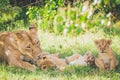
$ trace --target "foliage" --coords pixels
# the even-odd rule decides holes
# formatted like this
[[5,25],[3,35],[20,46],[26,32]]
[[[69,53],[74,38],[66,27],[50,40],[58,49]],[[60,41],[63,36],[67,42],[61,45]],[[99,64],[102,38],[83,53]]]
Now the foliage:
[[53,26],[52,28],[53,24],[53,20],[56,13],[56,11],[58,7],[58,6],[62,6],[63,4],[63,0],[51,0],[47,2],[46,5],[40,8],[39,7],[35,7],[33,6],[28,8],[28,12],[27,13],[29,19],[32,20],[36,19],[38,24],[39,26],[40,24],[40,28],[44,30],[54,31],[53,30]]
[[[27,24],[32,23],[37,23],[40,28],[41,29],[45,31],[51,32],[55,32],[56,34],[60,34],[69,35],[67,34],[77,35],[82,34],[89,31],[96,33],[98,30],[107,28],[113,26],[119,26],[118,21],[119,23],[120,17],[120,10],[118,9],[116,9],[120,7],[120,1],[118,0],[46,0],[41,2],[40,5],[35,6],[30,6],[22,8],[21,7],[17,7],[17,3],[16,6],[12,6],[8,3],[10,3],[10,0],[3,0],[5,1],[0,0],[2,4],[0,4],[0,26],[1,24],[0,30],[10,30],[14,28],[19,28],[23,26],[27,26]],[[65,1],[67,1],[67,5],[65,5]],[[69,4],[70,1],[73,4]]]
[[27,9],[26,8],[22,8],[18,6],[14,6],[10,4],[10,0],[0,0],[1,4],[0,5],[0,31],[3,31],[17,29],[22,27],[26,27],[26,26],[28,22],[27,19],[28,21],[26,13]]
[[113,19],[118,20],[120,20],[120,12],[119,14],[120,10],[117,8],[120,8],[120,1],[118,0],[100,0],[102,1],[98,4],[97,5],[99,11],[104,11],[107,15],[110,11],[114,17],[117,17]]
[[1,0],[0,1],[1,5],[0,3],[0,9],[6,8],[6,4],[7,6],[9,2],[9,0],[3,0],[5,1]]
[[[19,28],[17,27],[15,26],[18,25],[22,24],[17,22],[19,21],[15,22],[17,16],[19,16],[21,11],[22,11],[21,8],[17,7],[18,6],[13,7],[10,5],[9,4],[9,0],[5,0],[0,2],[4,4],[0,4],[1,8],[0,6],[0,23],[1,27],[0,25],[0,30],[12,30],[14,28]],[[17,23],[18,23],[18,24],[17,25]]]
[[[28,8],[28,14],[30,21],[36,22],[41,29],[47,31],[51,32],[55,32],[57,34],[61,34],[68,35],[66,34],[78,35],[83,33],[87,31],[97,32],[100,29],[105,29],[102,27],[109,27],[113,26],[114,22],[116,19],[114,15],[113,14],[112,9],[114,9],[118,4],[119,6],[120,2],[119,0],[111,0],[110,2],[105,0],[101,0],[97,2],[95,2],[96,0],[92,2],[87,3],[87,2],[78,1],[74,2],[73,6],[72,7],[69,5],[65,7],[62,0],[61,4],[58,0],[58,2],[55,0],[50,0],[50,2],[46,2],[46,5],[40,8],[31,6],[33,7]],[[87,8],[85,9],[83,8],[87,6]],[[111,6],[111,3],[115,3],[113,4]],[[119,11],[116,13],[119,14]],[[106,7],[103,7],[104,6]]]

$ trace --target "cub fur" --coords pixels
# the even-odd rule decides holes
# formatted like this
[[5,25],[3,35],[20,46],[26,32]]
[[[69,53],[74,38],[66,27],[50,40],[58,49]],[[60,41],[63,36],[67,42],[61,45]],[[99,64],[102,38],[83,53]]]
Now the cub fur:
[[74,60],[69,63],[71,65],[84,66],[89,66],[87,65],[93,66],[95,61],[95,59],[91,52],[89,51],[90,52],[86,52],[84,56],[83,56],[79,54],[79,58],[78,58]]
[[114,70],[118,64],[118,62],[115,56],[111,47],[109,46],[113,43],[112,42],[111,40],[99,39],[101,40],[95,40],[94,42],[98,50],[98,57],[95,61],[96,66],[101,70],[103,71],[107,69],[108,70]]
[[66,59],[61,59],[58,55],[58,53],[54,54],[41,54],[41,55],[37,61],[37,66],[41,68],[41,69],[46,71],[47,70],[50,68],[57,69],[62,71],[69,65],[75,65],[82,66],[93,65],[94,63],[94,56],[90,53],[92,52],[88,52],[83,56],[81,55],[76,53],[70,56],[65,58]]
[[37,59],[37,66],[41,68],[41,69],[46,71],[47,70],[50,68],[62,70],[64,70],[67,65],[66,61],[64,60],[66,59],[60,59],[57,55],[56,57],[57,54],[52,55],[54,54],[50,55],[41,55],[41,57],[38,61]]

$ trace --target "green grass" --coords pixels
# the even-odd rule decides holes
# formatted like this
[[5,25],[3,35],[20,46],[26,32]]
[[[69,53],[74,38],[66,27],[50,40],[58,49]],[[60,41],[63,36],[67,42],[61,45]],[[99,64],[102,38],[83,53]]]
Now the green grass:
[[[38,68],[36,72],[32,72],[22,69],[14,67],[11,67],[7,65],[1,63],[0,70],[0,80],[120,80],[120,64],[118,66],[116,70],[115,71],[111,71],[99,72],[98,68],[94,67],[90,67],[88,66],[86,67],[70,66],[63,71],[58,71],[50,70],[46,72],[44,71],[42,71]],[[83,35],[75,37],[73,36],[68,36],[56,35],[53,33],[47,33],[40,31],[39,34],[40,39],[41,43],[41,47],[43,51],[47,51],[51,53],[58,52],[59,52],[61,57],[63,58],[77,52],[78,53],[84,55],[87,51],[91,51],[96,58],[97,56],[97,50],[94,44],[94,39],[106,38],[107,39],[112,39],[113,43],[112,45],[113,51],[114,51],[116,56],[120,63],[120,38],[120,37],[116,35],[117,36],[108,37],[110,36],[102,32],[101,31],[95,34],[91,33],[87,33]]]

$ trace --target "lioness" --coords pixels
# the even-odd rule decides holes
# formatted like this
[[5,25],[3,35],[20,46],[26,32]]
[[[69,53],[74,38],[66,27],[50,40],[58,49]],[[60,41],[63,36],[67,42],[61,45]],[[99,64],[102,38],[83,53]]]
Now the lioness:
[[118,62],[114,55],[114,54],[110,46],[112,43],[112,41],[110,40],[101,39],[99,40],[95,40],[94,42],[97,47],[98,51],[98,57],[95,61],[96,66],[100,68],[99,69],[103,71],[107,69],[110,70],[114,70],[115,68],[118,64]]
[[41,52],[40,44],[37,34],[37,28],[34,26],[30,26],[29,29],[29,31],[23,31],[9,32],[5,32],[1,34],[0,35],[0,59],[1,59],[6,62],[11,66],[14,66],[24,68],[32,71],[36,69],[35,65],[33,65],[28,62],[23,61],[23,59],[27,57],[28,58],[32,60],[32,61],[36,61],[38,57]]

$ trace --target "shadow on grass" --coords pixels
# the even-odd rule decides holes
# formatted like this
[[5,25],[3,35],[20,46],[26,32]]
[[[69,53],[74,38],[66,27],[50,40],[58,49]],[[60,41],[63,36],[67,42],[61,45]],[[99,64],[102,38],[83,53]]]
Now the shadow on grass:
[[116,35],[120,36],[120,28],[118,27],[104,27],[103,29],[106,34],[110,36],[116,36]]
[[10,67],[7,65],[2,65],[0,68],[0,70],[4,73],[7,78],[10,76],[19,76],[17,77],[21,78],[21,76],[25,76],[27,79],[29,76],[33,76],[37,78],[40,76],[45,76],[51,78],[57,78],[62,77],[68,80],[73,80],[73,79],[75,80],[81,78],[86,78],[86,77],[94,79],[93,78],[95,77],[108,79],[109,78],[112,80],[118,80],[118,79],[120,76],[120,63],[119,65],[115,71],[110,71],[100,72],[97,67],[93,66],[95,67],[85,66],[70,66],[68,67],[63,71],[54,70],[42,71],[39,69],[36,70],[36,72],[32,72],[27,70],[14,67]]

